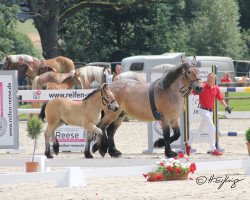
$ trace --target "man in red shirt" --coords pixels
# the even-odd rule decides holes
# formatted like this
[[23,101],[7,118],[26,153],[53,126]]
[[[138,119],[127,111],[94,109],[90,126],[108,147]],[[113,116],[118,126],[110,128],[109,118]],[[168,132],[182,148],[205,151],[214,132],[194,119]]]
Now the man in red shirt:
[[203,90],[199,95],[199,100],[200,108],[199,113],[202,119],[201,123],[198,130],[190,138],[188,142],[189,143],[185,143],[185,146],[187,154],[190,155],[191,146],[193,143],[198,137],[202,132],[202,130],[206,129],[209,134],[209,139],[211,150],[211,154],[214,155],[219,156],[217,155],[222,155],[222,152],[216,149],[215,144],[215,136],[214,138],[215,131],[215,127],[213,123],[212,117],[212,113],[214,106],[214,102],[215,98],[225,107],[225,111],[227,111],[230,115],[231,111],[231,108],[227,105],[221,92],[219,88],[215,83],[215,75],[214,73],[210,73],[207,77],[207,82],[203,83]]
[[232,82],[232,80],[229,73],[226,72],[222,78],[221,79],[221,83],[227,83]]

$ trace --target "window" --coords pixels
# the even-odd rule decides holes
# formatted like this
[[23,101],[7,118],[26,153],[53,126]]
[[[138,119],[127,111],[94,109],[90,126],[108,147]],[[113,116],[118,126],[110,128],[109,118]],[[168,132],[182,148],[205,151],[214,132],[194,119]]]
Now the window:
[[130,68],[131,71],[142,71],[144,66],[144,63],[133,63]]

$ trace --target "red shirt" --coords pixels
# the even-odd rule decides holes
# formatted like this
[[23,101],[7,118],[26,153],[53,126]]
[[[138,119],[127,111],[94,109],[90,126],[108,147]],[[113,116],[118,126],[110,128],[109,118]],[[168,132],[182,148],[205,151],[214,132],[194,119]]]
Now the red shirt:
[[218,86],[216,85],[215,84],[213,88],[209,87],[207,83],[203,83],[203,89],[202,91],[199,95],[199,102],[201,107],[214,110],[214,103],[215,97],[218,100],[222,100],[224,99],[223,95],[220,90]]
[[231,82],[231,79],[226,78],[222,78],[221,81],[221,83],[226,82]]

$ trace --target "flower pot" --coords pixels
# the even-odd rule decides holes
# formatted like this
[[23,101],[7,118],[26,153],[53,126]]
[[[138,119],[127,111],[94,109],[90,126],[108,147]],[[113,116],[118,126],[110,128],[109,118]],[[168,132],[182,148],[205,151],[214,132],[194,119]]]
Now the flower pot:
[[246,143],[248,149],[248,153],[250,157],[250,142],[246,142]]
[[169,181],[174,180],[187,180],[188,178],[188,172],[186,173],[175,174],[167,175],[165,176],[165,180]]
[[156,181],[164,181],[165,179],[164,173],[160,172],[151,172],[148,174],[147,181],[151,182]]
[[26,172],[37,172],[38,170],[39,163],[37,162],[26,162]]

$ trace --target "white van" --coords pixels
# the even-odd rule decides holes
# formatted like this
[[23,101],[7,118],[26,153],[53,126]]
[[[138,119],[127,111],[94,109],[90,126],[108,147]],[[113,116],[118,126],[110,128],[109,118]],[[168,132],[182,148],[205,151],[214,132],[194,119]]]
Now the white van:
[[[218,82],[220,82],[221,78],[224,74],[226,72],[227,72],[232,75],[230,76],[233,77],[235,76],[235,72],[233,60],[232,59],[228,57],[212,56],[196,56],[196,59],[198,63],[199,67],[210,67],[213,65],[217,65],[217,74]],[[191,57],[186,57],[189,59],[193,59],[193,57],[189,56]]]
[[166,54],[158,55],[141,55],[128,57],[123,59],[121,63],[122,67],[123,67],[122,71],[124,72],[128,71],[145,72],[149,69],[153,69],[156,66],[163,64],[171,64],[176,65],[181,63],[182,57],[185,59],[185,53],[164,53]]
[[[127,71],[146,72],[146,70],[155,68],[157,66],[164,64],[168,64],[177,65],[181,63],[182,62],[182,58],[184,59],[186,58],[185,53],[164,53],[166,54],[158,55],[144,55],[134,56],[128,57],[123,59],[121,63],[123,67],[123,72]],[[235,75],[234,64],[232,59],[228,57],[212,56],[196,56],[196,59],[199,67],[210,67],[213,65],[217,65],[217,75],[219,83],[221,81],[220,80],[224,73],[226,72],[230,73],[233,78]],[[191,57],[187,57],[187,59],[192,60],[194,56],[189,56]]]

